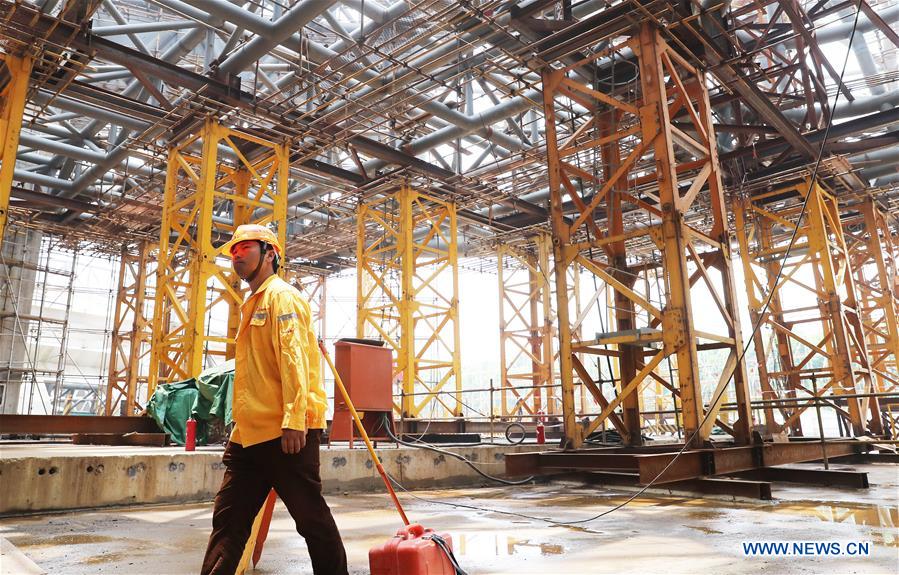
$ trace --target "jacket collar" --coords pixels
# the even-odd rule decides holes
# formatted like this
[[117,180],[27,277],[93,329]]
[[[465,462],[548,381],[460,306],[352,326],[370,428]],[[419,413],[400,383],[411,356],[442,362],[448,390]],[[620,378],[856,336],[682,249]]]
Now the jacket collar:
[[265,299],[268,289],[276,282],[280,280],[280,277],[276,274],[272,274],[262,283],[256,291],[249,295],[249,297],[245,300],[241,306],[242,308],[253,302]]

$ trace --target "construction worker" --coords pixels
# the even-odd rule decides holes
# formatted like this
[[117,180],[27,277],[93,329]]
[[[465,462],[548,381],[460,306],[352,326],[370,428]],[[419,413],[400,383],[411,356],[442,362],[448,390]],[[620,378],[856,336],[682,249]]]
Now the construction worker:
[[222,250],[231,255],[233,269],[249,286],[251,293],[241,307],[241,322],[236,341],[235,377],[233,384],[233,417],[235,425],[223,457],[226,470],[221,487],[215,499],[212,531],[201,571],[202,575],[234,575],[250,535],[254,519],[273,487],[295,521],[297,532],[305,538],[316,575],[345,575],[347,571],[346,555],[340,535],[330,510],[322,495],[319,468],[320,439],[325,423],[326,395],[319,378],[320,360],[308,303],[296,289],[276,275],[284,251],[270,228],[259,225],[240,225]]

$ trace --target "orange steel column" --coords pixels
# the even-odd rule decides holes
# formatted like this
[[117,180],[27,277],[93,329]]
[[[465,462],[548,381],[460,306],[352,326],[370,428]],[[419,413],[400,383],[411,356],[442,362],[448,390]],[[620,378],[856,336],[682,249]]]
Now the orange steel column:
[[28,87],[33,61],[31,57],[8,54],[0,54],[0,61],[5,63],[9,76],[7,83],[0,91],[0,133],[3,139],[0,149],[0,247],[2,244],[8,216],[8,211],[22,121],[27,95]]
[[[756,190],[743,200],[736,216],[736,227],[743,259],[745,280],[752,316],[763,324],[756,347],[763,390],[774,396],[765,399],[797,399],[788,406],[766,412],[768,432],[774,433],[789,430],[794,434],[799,433],[798,419],[817,402],[834,410],[850,424],[854,434],[881,433],[883,428],[877,397],[857,397],[874,391],[873,366],[867,344],[864,322],[864,298],[860,298],[853,271],[854,256],[844,233],[836,197],[817,182],[797,180],[772,190]],[[776,334],[777,354],[771,353],[763,343]],[[771,268],[771,261],[784,268],[778,284],[774,285],[776,274]],[[822,397],[827,395],[846,395],[838,404]],[[793,250],[787,255],[788,239],[796,229]],[[768,297],[772,303],[762,317],[761,312]],[[785,231],[776,236],[771,231],[776,228]],[[804,213],[801,205],[807,195]]]
[[[635,34],[575,63],[554,63],[542,72],[555,272],[565,443],[578,448],[586,437],[608,421],[630,446],[641,443],[640,401],[649,382],[667,389],[678,397],[686,440],[692,448],[704,445],[716,425],[741,444],[750,441],[751,421],[741,338],[724,201],[704,74],[669,46],[649,22]],[[577,264],[614,292],[615,330],[575,342],[572,332],[567,269]],[[597,57],[617,58],[624,49],[634,52],[640,69],[639,80],[604,93],[581,81]],[[577,353],[606,356],[619,376],[613,399],[605,396],[587,366],[578,359]],[[582,423],[574,408],[574,378],[577,374],[602,412]],[[699,358],[704,351],[718,352],[712,360],[724,364],[717,374],[703,381]],[[736,399],[737,413],[732,426],[718,417],[724,398]],[[559,112],[575,105],[590,112],[562,122]],[[693,307],[694,292],[704,297],[703,322],[696,322]],[[704,221],[692,215],[701,203],[712,216]]]

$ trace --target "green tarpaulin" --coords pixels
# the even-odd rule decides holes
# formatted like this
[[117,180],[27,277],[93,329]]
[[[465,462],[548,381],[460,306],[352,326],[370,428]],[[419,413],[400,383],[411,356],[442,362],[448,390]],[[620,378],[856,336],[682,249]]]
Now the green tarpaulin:
[[147,408],[148,413],[164,431],[170,435],[172,441],[184,446],[186,433],[186,422],[191,416],[197,421],[197,444],[202,445],[207,443],[208,424],[214,418],[223,421],[226,426],[232,423],[231,389],[234,376],[234,360],[229,360],[223,364],[204,370],[198,377],[158,386]]

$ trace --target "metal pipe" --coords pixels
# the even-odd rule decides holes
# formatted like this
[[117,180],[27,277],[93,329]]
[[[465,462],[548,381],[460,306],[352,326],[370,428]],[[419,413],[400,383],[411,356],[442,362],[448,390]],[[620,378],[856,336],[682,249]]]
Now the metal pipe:
[[106,158],[106,154],[91,151],[84,148],[25,134],[21,134],[19,139],[20,145],[20,149],[26,147],[44,151],[76,159],[94,163],[104,160]]
[[145,33],[163,31],[180,30],[200,26],[197,22],[190,20],[179,20],[175,21],[166,21],[139,23],[119,25],[101,26],[92,28],[91,33],[98,36],[115,36],[120,35]]
[[[102,0],[102,4],[104,8],[109,14],[119,25],[124,25],[128,23],[126,19],[112,2],[112,0]],[[148,55],[151,53],[141,39],[133,32],[128,32],[127,35],[135,47],[141,52]]]
[[[391,19],[390,12],[390,8],[385,9],[372,0],[341,0],[341,3],[353,9],[369,18],[375,22],[381,24]],[[400,4],[406,4],[406,2],[399,2],[390,7]]]
[[[66,197],[74,197],[86,189],[104,173],[120,163],[126,158],[130,150],[126,141],[119,144],[109,152],[105,159],[86,171],[73,182],[71,187],[61,192]],[[178,40],[163,53],[161,59],[167,61],[177,61],[187,54],[200,42],[205,38],[205,28],[193,28],[184,38]],[[164,125],[157,124],[147,129],[146,135],[150,138],[160,136],[165,130]],[[139,91],[141,86],[136,79],[126,88],[125,93]],[[97,122],[92,122],[85,130],[84,135],[93,135],[94,131],[100,128]],[[211,17],[207,21],[214,24],[221,21]],[[77,212],[72,212],[72,217],[77,216]]]
[[[853,43],[853,51],[860,68],[865,77],[874,77],[878,74],[876,65],[869,49],[867,41],[864,37],[864,34],[861,34],[861,41]],[[883,94],[885,91],[884,85],[875,85],[870,87],[871,93],[875,95]]]
[[305,0],[296,4],[276,22],[269,29],[265,35],[258,35],[233,53],[221,64],[220,71],[236,73],[241,71],[264,56],[274,47],[293,35],[296,29],[300,29],[317,17],[322,11],[326,11],[337,0]]
[[[128,116],[73,100],[64,96],[58,96],[52,100],[52,107],[68,111],[78,115],[93,118],[108,123],[139,131],[143,131],[149,128],[150,124]],[[40,105],[46,105],[50,100],[53,94],[40,89],[31,100]]]

